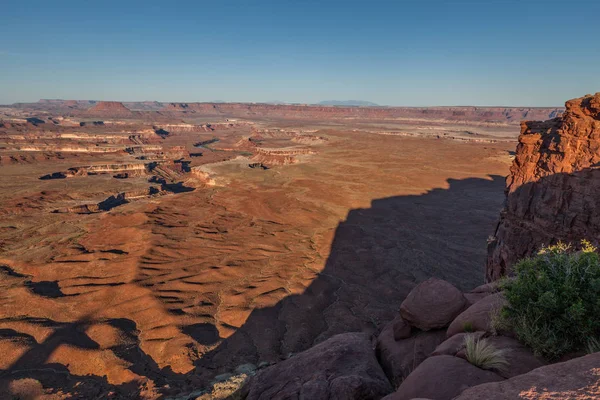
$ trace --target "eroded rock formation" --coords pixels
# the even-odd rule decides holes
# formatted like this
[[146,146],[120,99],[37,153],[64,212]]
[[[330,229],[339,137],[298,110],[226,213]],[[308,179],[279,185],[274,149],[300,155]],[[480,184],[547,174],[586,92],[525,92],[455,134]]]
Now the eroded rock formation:
[[529,121],[521,123],[521,133],[510,175],[507,180],[507,198],[498,226],[488,248],[487,279],[491,281],[511,272],[511,268],[516,261],[535,252],[543,245],[552,244],[559,240],[577,243],[583,238],[596,242],[600,239],[600,219],[597,212],[600,201],[600,172],[598,168],[600,160],[600,93],[567,101],[565,113],[561,117],[546,121]]

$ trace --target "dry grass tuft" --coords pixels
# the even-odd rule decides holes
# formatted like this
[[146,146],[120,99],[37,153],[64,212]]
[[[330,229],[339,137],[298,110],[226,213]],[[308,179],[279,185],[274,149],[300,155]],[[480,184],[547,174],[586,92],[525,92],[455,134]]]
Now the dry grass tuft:
[[473,335],[465,335],[465,348],[467,360],[473,365],[486,370],[506,371],[509,365],[503,350],[498,349],[494,346],[486,339],[478,339]]

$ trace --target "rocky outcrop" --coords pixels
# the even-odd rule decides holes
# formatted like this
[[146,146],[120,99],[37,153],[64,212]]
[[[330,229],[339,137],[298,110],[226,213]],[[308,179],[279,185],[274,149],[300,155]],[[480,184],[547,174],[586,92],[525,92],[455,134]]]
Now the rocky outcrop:
[[[487,381],[501,379],[501,374],[482,370],[463,360],[459,352],[464,352],[466,334],[462,333],[446,336],[453,326],[467,326],[459,321],[466,312],[461,313],[467,304],[465,297],[457,288],[445,281],[433,277],[414,287],[400,307],[400,314],[383,328],[376,341],[376,355],[389,380],[399,390],[389,399],[410,399],[414,397],[451,398],[467,387]],[[519,347],[509,337],[505,340],[498,339],[500,347],[513,346],[515,362],[523,360],[527,366],[532,363],[525,349]],[[452,380],[452,384],[431,385],[432,380],[439,379],[429,374],[436,375],[441,373],[436,363],[437,361],[459,371],[458,376],[451,372],[444,372],[444,379]],[[491,307],[472,306],[467,310],[480,309],[481,319],[486,319],[486,323],[473,324],[489,326],[489,313]],[[498,297],[500,293],[490,294],[492,290],[491,286],[475,288],[489,295],[477,303],[496,304],[485,299]],[[482,330],[473,334],[480,339],[488,334]],[[444,329],[437,329],[449,326],[448,332]],[[428,362],[433,358],[436,362]],[[421,367],[425,362],[427,366]]]
[[176,124],[162,124],[158,126],[155,126],[155,129],[161,129],[168,132],[173,133],[207,132],[213,132],[211,131],[230,129],[248,126],[252,126],[254,122],[244,121],[227,121],[225,122],[209,123],[198,125],[182,123]]
[[543,245],[552,244],[559,240],[576,243],[585,238],[597,243],[600,238],[600,219],[597,212],[600,205],[600,102],[600,93],[572,100],[566,102],[566,110],[562,116],[548,121],[522,122],[521,133],[510,175],[507,179],[507,200],[494,236],[489,242],[486,279],[492,281],[511,272],[512,267],[516,261],[535,252]]
[[63,146],[59,145],[31,145],[25,144],[20,146],[16,146],[13,150],[21,152],[54,152],[77,153],[117,153],[123,151],[123,147],[117,147],[94,145],[85,146],[75,145],[77,144]]
[[144,174],[149,167],[145,164],[106,164],[102,165],[95,165],[75,167],[69,168],[68,170],[44,175],[38,178],[42,180],[60,179],[78,176],[83,176],[103,174],[126,173],[130,176],[139,176]]
[[[595,399],[600,393],[598,366],[600,353],[576,359],[566,363],[548,366],[546,361],[534,355],[533,351],[513,337],[490,332],[490,315],[498,304],[503,302],[503,294],[496,282],[475,288],[470,293],[487,295],[450,322],[447,340],[445,330],[423,331],[413,326],[399,314],[385,326],[375,341],[375,355],[366,335],[361,333],[350,333],[338,335],[287,360],[268,367],[252,378],[238,393],[242,399],[360,399],[382,398],[382,393],[391,391],[381,373],[381,368],[396,391],[385,396],[382,400],[448,400],[455,399],[466,400],[487,399],[498,400],[523,398],[534,399],[556,398]],[[467,351],[465,339],[469,336],[488,342],[505,361],[506,367],[486,366],[477,361],[476,350]],[[415,303],[429,286],[445,287],[447,282],[431,279],[414,288],[409,296]],[[466,321],[471,322],[476,332],[450,332],[456,327],[464,327]],[[430,309],[432,296],[423,296],[424,301],[422,309],[426,312]],[[379,364],[374,363],[374,354]]]
[[128,203],[132,201],[146,198],[163,194],[166,193],[153,186],[151,186],[146,190],[142,190],[118,193],[107,198],[97,203],[85,204],[70,207],[62,209],[57,209],[52,212],[55,213],[65,213],[86,214],[90,214],[109,211],[114,208]]
[[538,368],[528,373],[520,375],[505,381],[484,384],[470,388],[458,396],[455,400],[501,400],[524,399],[559,399],[588,400],[600,398],[600,352],[564,362]]
[[241,397],[250,400],[305,399],[317,400],[372,399],[379,399],[392,391],[392,387],[386,378],[373,353],[370,340],[366,334],[358,333],[348,333],[335,336],[316,346],[287,360],[267,368],[251,378],[242,390]]
[[[535,356],[531,350],[514,338],[513,332],[497,332],[492,325],[493,315],[505,301],[500,287],[496,282],[477,287],[467,294],[484,296],[450,321],[445,322],[445,326],[449,325],[447,331],[441,330],[423,331],[414,326],[414,322],[406,320],[403,311],[408,303],[413,311],[419,310],[419,316],[436,316],[436,310],[447,309],[448,304],[458,305],[467,303],[463,294],[447,282],[436,279],[430,279],[413,288],[402,305],[400,315],[386,325],[377,338],[376,345],[376,355],[388,378],[397,388],[396,392],[387,396],[384,400],[397,400],[421,398],[436,399],[452,399],[466,389],[487,382],[499,381],[527,373],[546,364],[544,360]],[[483,339],[500,352],[506,363],[506,368],[480,367],[478,363],[472,360],[473,354],[467,357],[466,340],[469,336],[478,341]],[[443,301],[446,297],[454,300],[445,305]],[[412,329],[407,329],[408,324],[413,324]]]

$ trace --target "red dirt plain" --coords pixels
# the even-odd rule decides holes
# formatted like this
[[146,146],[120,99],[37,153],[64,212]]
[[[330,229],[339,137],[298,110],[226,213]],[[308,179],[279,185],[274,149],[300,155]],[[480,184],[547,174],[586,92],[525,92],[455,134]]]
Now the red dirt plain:
[[[35,107],[0,108],[0,354],[0,393],[35,398],[159,398],[200,388],[216,376],[246,363],[276,362],[338,333],[353,331],[377,332],[392,316],[415,283],[434,275],[467,290],[483,282],[487,237],[493,231],[503,199],[504,185],[519,127],[502,121],[401,121],[368,119],[295,120],[278,114],[240,119],[195,115],[157,115],[155,111],[137,111],[130,117],[119,105],[94,106],[94,118],[76,116],[40,103]],[[105,124],[92,124],[100,115]],[[113,118],[110,109],[120,110]]]

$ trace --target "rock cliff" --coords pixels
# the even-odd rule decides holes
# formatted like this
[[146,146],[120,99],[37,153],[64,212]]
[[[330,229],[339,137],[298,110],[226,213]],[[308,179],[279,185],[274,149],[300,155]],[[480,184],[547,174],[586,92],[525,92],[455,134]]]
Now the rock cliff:
[[[407,107],[341,106],[298,104],[234,103],[180,103],[142,102],[118,102],[83,100],[41,100],[35,103],[16,103],[9,106],[14,109],[51,112],[80,117],[132,117],[168,122],[190,117],[249,118],[276,118],[298,120],[329,119],[354,120],[381,119],[417,122],[432,121],[443,123],[465,123],[480,126],[517,125],[522,120],[541,120],[558,117],[565,110],[561,107],[491,107],[461,106]],[[244,123],[237,120],[237,124]]]
[[600,238],[600,217],[597,211],[600,205],[600,101],[600,93],[566,101],[566,110],[563,116],[546,121],[529,121],[521,123],[521,131],[514,161],[507,179],[506,202],[495,233],[489,244],[486,276],[489,282],[509,273],[513,264],[518,260],[533,253],[542,246],[554,243],[559,240],[576,243],[585,238],[597,243]]

